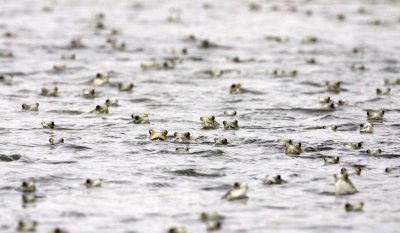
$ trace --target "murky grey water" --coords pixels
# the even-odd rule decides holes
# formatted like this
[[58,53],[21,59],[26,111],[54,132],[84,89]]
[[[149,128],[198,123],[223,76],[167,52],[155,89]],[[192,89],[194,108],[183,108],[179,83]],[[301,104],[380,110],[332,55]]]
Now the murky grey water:
[[[140,4],[129,1],[66,1],[54,2],[1,0],[0,5],[0,74],[15,74],[11,83],[0,82],[1,103],[0,114],[0,232],[14,232],[19,220],[32,219],[39,221],[37,232],[50,232],[56,227],[63,227],[72,232],[167,232],[170,227],[184,225],[188,232],[206,232],[206,225],[198,219],[202,211],[217,210],[226,217],[220,232],[382,232],[398,232],[400,221],[399,171],[385,173],[385,167],[399,165],[399,85],[391,84],[391,95],[376,95],[376,88],[386,89],[384,78],[394,83],[399,76],[400,1],[275,1],[259,1],[260,11],[249,10],[249,1],[144,1]],[[350,170],[355,166],[362,166],[362,174],[350,177],[358,191],[355,195],[339,197],[334,196],[334,176],[344,167]],[[171,136],[163,143],[148,140],[148,131],[152,128],[158,131],[165,129],[170,133],[190,131],[192,138],[188,152],[177,152]],[[221,198],[235,181],[249,183],[248,202],[230,202]],[[23,179],[36,179],[38,200],[23,207],[19,188]],[[366,110],[385,109],[384,121],[374,123],[374,134],[359,134],[359,124],[367,122]],[[276,142],[279,137],[302,142],[303,153],[298,157],[287,156],[283,147]],[[173,69],[141,70],[140,63],[159,62],[178,56],[183,60]],[[348,104],[330,112],[322,109],[317,97],[330,95],[333,100],[348,99]],[[119,99],[120,107],[110,107],[108,116],[89,112],[108,98]],[[207,39],[219,47],[204,49],[182,39],[190,34]],[[199,117],[213,114],[221,125],[216,130],[202,130]],[[95,86],[89,82],[98,72],[109,72],[110,84]],[[268,186],[262,183],[265,176],[280,174],[288,183],[280,185]],[[132,124],[131,113],[148,112],[151,124]],[[346,213],[344,203],[365,202],[363,213]],[[342,90],[338,93],[327,92],[324,82],[342,80]],[[41,87],[59,87],[59,97],[40,97]],[[276,77],[267,70],[297,70],[297,77]],[[86,178],[104,179],[102,187],[87,189],[84,185]],[[21,103],[40,102],[39,112],[21,111]],[[240,130],[223,130],[222,121],[238,119]],[[119,92],[117,82],[134,82],[133,92]],[[125,50],[118,50],[105,41],[110,37],[127,44]],[[86,99],[81,96],[83,88],[96,88],[96,99]],[[364,142],[361,150],[345,150],[343,142]],[[247,93],[229,94],[229,86],[240,82]],[[340,155],[339,164],[325,165],[323,156]],[[225,146],[213,146],[213,137],[226,137],[230,143]],[[105,29],[96,29],[96,15],[103,11]],[[70,40],[81,37],[84,48],[76,49],[70,47]],[[44,120],[56,122],[57,129],[43,129],[39,123]],[[49,137],[66,139],[63,145],[49,146]],[[369,156],[365,151],[371,148],[382,148],[382,156]],[[222,77],[212,77],[206,72],[220,68],[225,71]],[[171,49],[188,48],[187,55],[173,55]],[[66,71],[55,72],[52,66],[67,63]],[[237,117],[223,116],[224,110],[237,110]],[[77,60],[61,60],[60,56],[75,53]],[[166,18],[180,14],[180,22],[168,22]],[[351,65],[362,63],[366,70],[352,70]],[[337,123],[337,132],[320,127]],[[240,58],[240,64],[227,60],[227,56]],[[114,27],[122,32],[114,37],[110,33]],[[344,22],[337,19],[338,13],[345,16]],[[310,58],[316,59],[316,64],[305,63]],[[317,37],[316,43],[309,42],[309,37]],[[353,48],[361,48],[361,53],[353,53]],[[282,39],[272,39],[267,36],[278,36]],[[6,57],[11,51],[14,57]]]

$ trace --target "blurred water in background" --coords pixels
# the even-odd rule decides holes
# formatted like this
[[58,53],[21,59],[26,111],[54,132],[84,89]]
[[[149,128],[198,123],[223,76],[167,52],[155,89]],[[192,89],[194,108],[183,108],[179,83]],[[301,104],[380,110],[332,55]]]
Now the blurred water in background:
[[[0,74],[15,76],[11,82],[0,82],[0,232],[14,232],[19,219],[36,219],[39,223],[36,232],[50,232],[56,227],[64,227],[71,232],[167,232],[170,227],[184,225],[189,232],[206,232],[205,224],[198,219],[202,211],[217,210],[226,217],[220,232],[396,232],[400,225],[399,172],[385,173],[385,167],[399,167],[399,86],[395,82],[399,75],[400,1],[253,1],[214,1],[155,0],[138,2],[130,1],[1,1],[0,5]],[[359,192],[350,196],[338,197],[334,196],[334,176],[344,167],[350,170],[355,166],[362,166],[362,175],[350,177]],[[229,202],[220,198],[237,181],[249,183],[248,202]],[[35,178],[38,198],[35,203],[23,206],[19,189],[22,179]],[[374,134],[359,134],[359,125],[367,121],[367,110],[385,109],[384,121],[374,123]],[[281,138],[302,142],[303,153],[297,158],[287,156],[283,147],[276,142]],[[174,131],[191,133],[190,151],[177,151],[172,139]],[[335,101],[347,100],[348,104],[329,111],[322,109],[317,97],[328,95]],[[110,107],[108,116],[90,112],[108,98],[119,100],[119,107]],[[201,130],[200,116],[214,115],[221,126],[214,130]],[[163,143],[148,140],[148,131],[152,128],[157,131],[168,130],[169,139]],[[288,183],[269,187],[262,182],[265,176],[280,174]],[[150,124],[132,124],[131,113],[149,112]],[[109,73],[110,83],[95,87],[90,81],[98,73]],[[346,213],[344,203],[365,202],[364,212]],[[97,177],[105,180],[101,188],[87,189],[84,185],[85,179]],[[341,80],[341,92],[328,92],[324,82]],[[40,96],[41,89],[58,86],[59,97]],[[224,130],[221,122],[238,119],[240,130]],[[119,92],[117,82],[132,82],[135,86],[131,92]],[[38,112],[22,111],[21,103],[40,103]],[[239,94],[229,94],[229,86],[239,82],[247,92]],[[340,156],[339,164],[325,166],[323,156]],[[96,88],[96,98],[84,99],[81,91],[86,88]],[[343,142],[364,142],[361,150],[343,148]],[[223,146],[213,146],[214,137],[226,137],[230,144]],[[161,63],[161,69],[142,70],[140,64]],[[50,146],[48,142],[50,137],[65,139],[64,145]],[[41,128],[40,121],[55,121],[55,130]],[[382,148],[382,156],[368,156],[366,149]],[[71,48],[70,40],[81,38],[84,48]],[[376,88],[385,89],[391,87],[391,95],[377,95]],[[190,34],[209,41],[188,41],[183,39]],[[237,110],[237,117],[224,116],[224,110]],[[338,126],[337,132],[321,128],[332,123]],[[222,77],[212,77],[208,72],[224,70]],[[164,70],[162,63],[173,60],[173,67]],[[63,60],[59,57],[76,54],[76,60]],[[68,67],[57,71],[52,66],[64,64]],[[295,77],[279,73],[283,71],[296,73]],[[392,85],[386,87],[383,79],[389,79]],[[181,48],[187,48],[187,54],[179,54]],[[216,47],[203,48],[209,42]]]

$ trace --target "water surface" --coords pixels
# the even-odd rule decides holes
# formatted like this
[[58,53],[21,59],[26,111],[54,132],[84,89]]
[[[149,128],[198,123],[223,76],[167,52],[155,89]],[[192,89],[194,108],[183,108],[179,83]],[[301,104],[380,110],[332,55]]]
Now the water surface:
[[[400,225],[399,171],[384,173],[386,167],[399,165],[399,85],[391,85],[391,95],[376,96],[376,88],[386,89],[384,78],[394,82],[399,76],[400,1],[257,1],[261,8],[257,11],[250,10],[248,1],[96,1],[2,1],[0,5],[0,53],[13,52],[13,57],[0,56],[0,73],[15,75],[11,84],[0,83],[1,102],[0,115],[0,232],[14,232],[19,219],[35,219],[40,223],[36,232],[50,232],[57,226],[64,227],[71,232],[167,232],[171,226],[185,225],[189,232],[206,232],[205,224],[198,220],[202,211],[217,210],[226,217],[221,232],[396,232]],[[350,177],[359,192],[352,196],[334,197],[334,176],[343,166],[350,170],[355,166],[363,166],[362,175]],[[170,137],[166,142],[153,142],[148,139],[148,131],[152,128],[158,131],[166,128],[171,136],[175,132],[191,132],[192,140],[188,152],[178,152]],[[248,202],[230,202],[220,199],[235,181],[249,183]],[[23,207],[19,188],[21,181],[29,178],[36,179],[38,201]],[[385,109],[384,121],[375,123],[374,134],[359,134],[359,124],[367,122],[366,110]],[[288,157],[277,141],[280,137],[302,142],[303,152],[299,158]],[[160,62],[177,56],[183,60],[173,69],[141,70],[140,63]],[[337,107],[335,111],[322,110],[317,97],[330,95],[333,100],[348,99],[348,105]],[[108,116],[89,112],[108,98],[119,99],[120,107],[110,107]],[[214,130],[202,130],[199,117],[213,114],[222,126]],[[218,47],[205,49],[183,39],[190,34],[209,40]],[[133,125],[129,115],[148,111],[151,125]],[[262,183],[264,176],[280,174],[288,183],[276,186],[267,186]],[[99,72],[109,73],[111,83],[100,87],[94,86],[89,82]],[[365,202],[364,212],[359,213],[345,213],[344,203]],[[83,184],[86,178],[104,178],[103,187],[87,190]],[[298,71],[296,77],[277,77],[266,72],[273,69]],[[324,82],[342,80],[342,90],[338,93],[327,92]],[[59,87],[59,97],[40,97],[41,87]],[[234,131],[223,130],[222,121],[238,120],[241,129]],[[39,112],[21,111],[21,103],[40,102]],[[232,83],[241,83],[248,93],[233,95],[228,93]],[[132,82],[135,86],[132,92],[119,92],[117,82]],[[361,150],[345,150],[343,142],[365,142]],[[340,155],[340,164],[324,165],[323,156]],[[82,93],[83,88],[95,88],[97,94],[95,99],[84,99]],[[213,146],[213,137],[226,137],[230,143],[226,146]],[[53,130],[41,128],[42,120],[53,120],[58,127]],[[50,146],[47,140],[51,137],[66,139],[64,145]],[[96,14],[104,13],[104,29],[96,29]],[[368,148],[382,148],[382,157],[367,156]],[[85,48],[70,48],[70,40],[80,37]],[[126,49],[117,50],[106,39],[115,38],[118,44],[126,42]],[[207,71],[221,69],[225,71],[222,77],[211,77]],[[187,48],[187,55],[172,54],[171,49]],[[61,72],[53,71],[53,65],[67,64],[67,69]],[[224,110],[237,110],[237,117],[223,116]],[[76,60],[60,60],[61,55],[76,54]],[[353,63],[366,66],[364,71],[350,69]],[[337,123],[337,132],[320,128]],[[178,22],[168,22],[167,17],[180,15]],[[238,56],[242,62],[236,63],[225,58]],[[338,13],[345,16],[344,22],[337,19]],[[111,29],[119,30],[120,34],[112,36]],[[317,64],[305,63],[313,57]],[[354,48],[361,48],[361,53],[353,53]],[[310,42],[311,37],[317,38],[316,43]]]

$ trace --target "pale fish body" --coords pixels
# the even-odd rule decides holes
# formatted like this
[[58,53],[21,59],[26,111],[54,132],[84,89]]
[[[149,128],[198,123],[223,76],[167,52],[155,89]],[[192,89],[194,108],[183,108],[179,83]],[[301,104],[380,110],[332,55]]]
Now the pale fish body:
[[16,230],[20,232],[35,232],[38,224],[38,222],[34,220],[30,221],[19,220]]
[[124,83],[120,82],[119,84],[118,82],[118,87],[119,91],[123,91],[125,92],[132,91],[132,90],[134,86],[134,84],[132,83]]
[[350,142],[347,142],[343,143],[343,146],[347,149],[360,149],[362,148],[362,144],[364,143],[360,142],[354,142],[356,143]]
[[55,124],[54,121],[42,121],[41,124],[43,128],[49,128],[53,129],[55,128]]
[[237,114],[237,112],[235,111],[224,111],[224,115],[227,116],[236,116]]
[[352,64],[351,67],[352,70],[358,70],[362,71],[366,70],[366,66],[364,64],[360,63],[354,63],[356,64]]
[[327,91],[334,92],[338,92],[340,91],[341,81],[333,81],[335,82],[326,81],[325,84],[327,88]]
[[64,139],[63,138],[59,138],[58,140],[53,139],[55,138],[51,138],[50,137],[49,142],[51,145],[55,145],[59,144],[64,143]]
[[361,175],[362,170],[361,167],[357,166],[355,166],[353,171],[349,171],[345,168],[342,168],[341,170],[341,174],[343,175],[347,174],[348,175]]
[[238,123],[238,122],[239,121],[235,120],[230,122],[226,121],[223,121],[224,129],[229,130],[235,130],[239,128]]
[[385,89],[382,89],[378,88],[377,87],[376,92],[378,96],[381,95],[390,95],[391,93],[391,88],[389,87]]
[[85,184],[85,185],[87,188],[100,187],[102,184],[102,179],[98,178],[94,178],[96,179],[86,179]]
[[150,129],[149,131],[150,137],[149,135],[150,140],[158,140],[165,141],[166,139],[166,135],[167,137],[168,131],[166,130],[161,131],[163,132],[156,132],[152,129]]
[[202,129],[215,129],[219,127],[219,123],[216,121],[214,116],[202,117],[204,116],[200,117],[202,127],[204,128]]
[[119,106],[118,101],[118,99],[112,99],[114,100],[110,99],[106,99],[105,104],[105,105],[109,107],[112,106],[114,107]]
[[109,78],[108,74],[104,73],[97,73],[95,77],[92,82],[94,85],[99,86],[103,85],[107,83],[108,83],[109,79]]
[[368,120],[383,120],[384,112],[384,110],[380,110],[378,111],[367,111],[367,114]]
[[58,87],[56,86],[51,89],[43,88],[42,87],[41,94],[42,96],[53,97],[57,97],[58,95]]
[[292,144],[293,143],[291,139],[287,139],[279,138],[277,141],[278,145],[286,146],[284,145],[287,143]]
[[67,69],[67,65],[65,64],[60,64],[56,65],[53,65],[53,70],[56,72],[61,72]]
[[322,109],[329,110],[334,110],[335,108],[335,106],[333,102],[329,102],[331,103],[322,103],[321,105]]
[[37,198],[35,193],[33,192],[26,192],[22,194],[22,200],[24,204],[28,203],[32,203],[36,201],[36,197]]
[[98,114],[107,114],[109,113],[108,106],[106,105],[97,105],[95,109],[95,112]]
[[13,75],[0,75],[0,83],[6,84],[7,85],[11,85],[13,81]]
[[222,227],[222,222],[220,221],[210,221],[206,223],[206,227],[208,231],[213,231],[220,230]]
[[168,233],[187,233],[187,231],[185,227],[183,226],[176,226],[178,227],[173,227],[168,230]]
[[381,149],[367,149],[367,153],[368,155],[377,156],[381,155],[382,151]]
[[21,191],[24,192],[32,192],[36,191],[36,184],[34,179],[29,179],[31,180],[26,180],[22,182],[21,187]]
[[83,97],[86,98],[90,99],[95,97],[95,89],[91,88],[85,88],[87,89],[83,89],[82,94],[83,92]]
[[363,210],[364,204],[363,202],[361,202],[354,204],[346,203],[345,206],[345,210],[348,212],[361,212]]
[[331,99],[330,96],[319,96],[319,101],[321,104],[326,103],[331,103]]
[[338,127],[336,126],[338,125],[327,125],[323,126],[324,129],[333,130],[331,131],[336,131]]
[[348,174],[341,175],[343,174],[337,175],[337,174],[333,177],[335,177],[335,194],[338,195],[348,195],[353,194],[357,191],[352,183],[349,178],[348,175]]
[[273,175],[268,175],[264,180],[264,184],[272,185],[283,184],[281,183],[286,183],[286,181],[282,179],[280,175],[272,176]]
[[76,58],[76,54],[70,54],[64,55],[65,54],[61,55],[61,59],[64,60],[75,60]]
[[54,233],[68,233],[70,232],[66,229],[64,228],[60,228],[58,227],[54,229],[53,232]]
[[286,143],[285,146],[285,153],[288,155],[296,156],[300,155],[301,151],[301,143],[296,143],[295,145],[289,144],[291,143]]
[[368,122],[367,123],[361,124],[360,125],[360,133],[373,133],[373,124]]
[[230,201],[235,200],[247,198],[246,194],[248,189],[248,185],[245,183],[241,183],[237,182],[233,185],[232,189],[227,192],[223,197],[223,199],[226,199]]
[[241,84],[239,83],[235,83],[237,84],[233,84],[230,86],[229,93],[232,94],[238,94],[242,92],[241,88]]
[[228,144],[228,140],[225,138],[214,138],[214,145],[226,145]]
[[27,104],[23,103],[25,104],[22,104],[22,109],[26,111],[38,111],[39,105],[39,103]]
[[332,156],[334,157],[325,156],[324,159],[325,164],[335,164],[339,163],[339,158],[340,160],[339,156]]
[[211,211],[209,212],[202,212],[200,216],[201,221],[207,222],[208,221],[212,221],[223,220],[225,217],[221,215],[218,211]]
[[190,134],[189,132],[181,133],[176,132],[175,131],[174,136],[173,142],[177,143],[181,143],[186,144],[190,143]]
[[222,77],[224,73],[224,70],[221,70],[218,69],[214,70],[209,70],[208,73],[211,77]]
[[134,124],[148,124],[150,123],[148,113],[143,113],[139,114],[132,114],[131,117],[133,121]]

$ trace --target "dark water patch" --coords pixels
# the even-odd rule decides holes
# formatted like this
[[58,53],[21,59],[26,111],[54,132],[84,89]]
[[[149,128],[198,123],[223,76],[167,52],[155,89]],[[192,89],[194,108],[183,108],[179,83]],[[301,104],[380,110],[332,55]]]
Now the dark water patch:
[[186,57],[185,60],[189,61],[198,62],[204,61],[205,59],[204,57],[196,56],[188,56],[190,57]]
[[352,119],[349,117],[343,116],[339,116],[328,114],[325,115],[320,117],[319,120],[332,120],[332,121],[340,119]]
[[[106,231],[116,226],[120,232],[166,232],[170,227],[183,225],[191,232],[205,232],[206,226],[199,221],[199,213],[204,210],[216,210],[230,217],[221,231],[234,232],[264,232],[266,224],[271,223],[272,231],[315,232],[324,231],[381,231],[396,225],[395,214],[398,169],[387,175],[383,169],[387,166],[398,166],[398,139],[400,126],[397,120],[398,87],[396,80],[399,47],[392,38],[397,38],[393,16],[400,3],[383,1],[377,5],[361,0],[349,3],[333,0],[327,5],[319,1],[309,1],[305,4],[263,2],[252,4],[238,1],[203,3],[177,0],[163,1],[148,0],[137,4],[126,0],[120,4],[76,2],[72,4],[61,1],[45,3],[31,1],[28,8],[17,1],[4,1],[1,8],[3,29],[0,36],[8,30],[17,36],[0,38],[0,46],[16,55],[10,59],[0,59],[2,72],[20,72],[9,87],[0,79],[0,90],[2,94],[0,154],[10,155],[28,151],[15,162],[1,163],[2,187],[17,186],[0,193],[2,217],[18,221],[25,213],[8,211],[20,206],[20,193],[15,191],[23,179],[36,177],[38,194],[47,195],[47,199],[30,207],[39,222],[39,229],[54,228],[54,222],[72,232],[87,232]],[[322,191],[334,191],[334,174],[345,166],[350,173],[360,162],[367,167],[364,174],[350,177],[362,193],[343,198],[318,194]],[[148,139],[149,128],[189,131],[193,136],[189,151],[178,154],[175,149],[182,145],[169,142],[153,142]],[[359,134],[359,123],[366,123],[365,108],[387,108],[383,123],[378,124],[373,135]],[[221,124],[223,119],[239,119],[240,130],[228,131],[221,126],[214,130],[201,130],[199,116],[213,113]],[[221,199],[235,181],[248,182],[249,205],[241,205]],[[368,207],[388,210],[376,216],[363,214],[346,214],[342,202],[362,197]],[[303,142],[303,151],[299,157],[289,157],[276,140],[281,137]],[[339,99],[349,99],[348,104],[331,111],[321,110],[317,97],[330,95],[336,104]],[[110,107],[110,115],[103,116],[88,112],[111,97],[119,99],[119,108]],[[280,174],[289,181],[289,185],[265,187],[261,182],[266,173]],[[141,70],[140,63],[166,61],[172,62],[173,69]],[[131,124],[130,113],[149,112],[151,125],[135,125]],[[40,97],[40,88],[56,84],[60,87],[60,96],[56,98]],[[324,81],[343,80],[344,91],[338,93],[328,92]],[[298,72],[296,77],[274,77],[266,72],[270,68]],[[90,82],[98,72],[109,74],[110,83],[97,87]],[[392,95],[377,96],[375,88],[384,88],[385,73],[391,80]],[[103,186],[87,190],[84,185],[85,178],[104,178]],[[39,129],[41,120],[53,120],[66,130]],[[21,111],[21,102],[40,102],[38,113]],[[229,94],[229,85],[240,82],[249,92],[236,95]],[[119,81],[137,84],[132,92],[120,92],[116,86]],[[342,142],[366,142],[361,150],[344,150]],[[98,95],[92,101],[82,98],[83,88],[95,88]],[[340,155],[340,164],[324,166],[323,156]],[[107,39],[128,44],[126,51],[117,51]],[[49,146],[48,137],[65,137],[65,144]],[[79,37],[83,40],[84,48],[72,49],[69,41]],[[364,151],[370,148],[382,148],[382,156],[368,156]],[[227,137],[229,145],[213,146],[214,137]],[[178,23],[167,22],[166,17],[175,12],[181,16]],[[388,23],[385,27],[366,24],[372,13],[381,25]],[[64,72],[56,73],[50,68],[64,63],[68,66]],[[236,117],[220,116],[228,108],[239,112]],[[319,129],[328,124],[338,124],[337,132]],[[354,62],[365,64],[365,71],[350,69]],[[186,33],[197,35],[189,42],[181,42]],[[76,60],[60,59],[61,55],[67,55],[77,54]],[[179,51],[185,47],[188,54],[170,54],[170,50]],[[268,203],[270,197],[277,201],[281,195],[285,203]],[[134,208],[111,209],[134,202]],[[75,224],[80,217],[89,223],[81,226]],[[266,41],[265,31],[277,34]],[[342,22],[336,19],[338,12],[346,16]],[[381,202],[382,198],[391,199],[391,206]],[[95,29],[97,23],[104,23],[105,29]],[[223,74],[216,72],[213,78],[209,71],[224,70]],[[317,218],[329,220],[321,223],[312,222]],[[363,8],[366,14],[358,14],[358,7]],[[306,64],[313,57],[317,64]],[[346,223],[334,221],[346,217]],[[231,49],[220,49],[217,45],[227,46]],[[238,63],[228,57],[238,56]],[[52,11],[41,11],[49,5]],[[261,216],[273,216],[270,220]],[[352,229],[340,229],[350,225]]]
[[[131,218],[127,218],[121,219],[121,221],[119,222],[124,223],[129,223],[138,222],[142,219],[137,218],[129,217]],[[137,233],[137,231],[129,231],[127,232],[133,233]]]
[[[381,158],[392,159],[396,159],[400,158],[400,154],[390,154],[392,153],[386,154],[385,153],[380,155],[374,156],[368,156],[370,157]],[[366,156],[368,155],[363,155]]]
[[234,99],[232,100],[227,100],[223,102],[225,103],[239,103],[243,101],[242,99]]
[[335,147],[332,147],[324,145],[319,145],[317,146],[309,147],[305,147],[304,150],[306,152],[317,152],[326,151],[335,150]]
[[289,210],[290,208],[291,207],[283,206],[276,206],[268,205],[264,205],[260,207],[269,209],[278,210]]
[[63,212],[59,215],[62,217],[67,217],[82,218],[86,217],[86,214],[82,212],[74,211],[71,211],[67,212]]
[[257,109],[255,110],[260,111],[274,113],[287,112],[293,113],[294,112],[307,113],[314,114],[318,114],[330,112],[334,112],[336,110],[332,109],[313,108],[268,108],[264,109]]
[[[191,86],[196,85],[196,82],[186,81],[177,81],[176,84],[186,85]],[[183,98],[178,96],[177,98],[180,99],[178,98]]]
[[319,130],[324,129],[323,126],[314,126],[312,127],[306,127],[303,129],[308,130]]
[[259,130],[263,129],[267,129],[270,127],[266,126],[262,126],[254,125],[249,126],[251,125],[247,126],[240,126],[237,130],[233,130],[235,131],[228,129],[230,130],[225,130],[228,132],[236,132],[240,130],[241,129],[259,129]]
[[276,141],[268,140],[259,139],[255,138],[251,139],[241,138],[243,139],[239,139],[244,143],[242,144],[256,144],[258,145],[262,144],[266,145],[264,144],[272,145],[276,144]]
[[379,71],[383,72],[390,73],[398,74],[400,70],[399,69],[398,67],[392,66],[387,66],[383,68]]
[[174,184],[162,182],[151,182],[153,183],[148,183],[147,186],[151,187],[160,188],[173,187],[176,185]]
[[337,126],[339,131],[340,128],[340,131],[355,131],[359,130],[361,122],[364,122],[365,120],[361,121],[360,120],[360,124],[353,124],[349,123],[343,124],[338,124]]
[[[373,97],[375,98],[371,98],[364,101],[357,101],[353,103],[357,105],[359,104],[370,103],[381,101],[385,99],[382,97]],[[376,94],[374,91],[372,94],[376,95]]]
[[[211,187],[205,187],[201,188],[201,190],[210,191],[226,191],[230,189],[231,187],[231,185],[225,184],[227,185],[223,185]],[[223,194],[224,193],[222,193],[221,198]]]
[[321,83],[317,83],[308,81],[303,81],[305,82],[300,82],[300,84],[314,87],[325,87],[325,85]]
[[18,79],[18,76],[25,76],[30,75],[33,73],[28,73],[16,71],[10,72],[2,72],[4,71],[0,72],[0,74],[9,76],[11,76],[9,75],[14,76],[15,79]]
[[296,229],[300,229],[308,231],[314,231],[318,232],[319,231],[323,231],[327,229],[336,230],[351,230],[355,227],[351,226],[349,226],[333,224],[323,224],[322,226],[320,225],[312,225],[304,227],[299,227]]
[[[222,150],[218,149],[213,149],[215,150],[200,150],[192,152],[190,153],[193,155],[200,155],[204,157],[207,157],[220,156],[226,153]],[[223,146],[222,144],[221,146]]]
[[10,155],[0,154],[0,161],[3,162],[9,162],[18,160],[22,157],[21,156],[20,154],[14,154]]
[[58,70],[52,69],[44,71],[46,73],[50,75],[56,75],[60,76],[65,75],[69,75],[74,74],[81,70],[84,70],[84,67],[80,66],[81,67],[71,67],[67,66],[67,67],[61,70]]
[[51,113],[55,113],[63,115],[65,114],[72,115],[79,115],[84,113],[86,113],[78,110],[69,110],[63,109],[65,110],[51,110],[47,112]]
[[59,164],[74,164],[79,162],[77,161],[43,161],[43,163],[50,164],[58,165]]
[[175,150],[173,150],[172,148],[169,150],[163,149],[155,151],[153,151],[157,154],[175,154],[173,153],[177,151]]
[[17,189],[13,186],[2,186],[1,188],[0,186],[0,190],[4,190],[9,191]]
[[73,150],[80,151],[93,149],[90,147],[84,146],[73,144],[67,143],[63,145],[66,148],[75,149]]
[[194,169],[181,169],[183,170],[179,170],[171,171],[171,172],[179,176],[199,177],[219,177],[223,176],[222,174],[214,173],[205,173],[199,172]]

